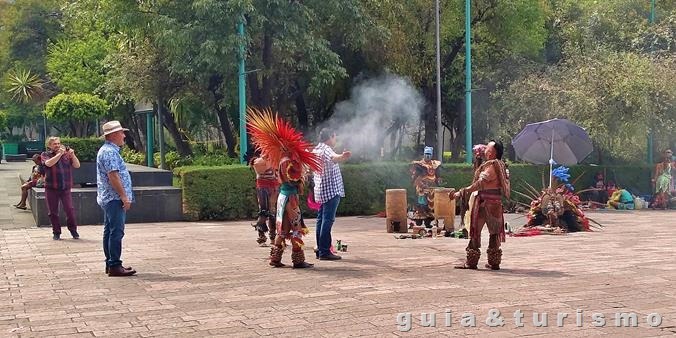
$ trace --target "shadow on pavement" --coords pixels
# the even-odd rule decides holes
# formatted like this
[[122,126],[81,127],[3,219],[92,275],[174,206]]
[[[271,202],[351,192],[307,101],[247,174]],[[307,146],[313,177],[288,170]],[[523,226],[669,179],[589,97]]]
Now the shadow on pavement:
[[503,274],[517,276],[544,277],[557,278],[565,277],[569,277],[570,275],[566,273],[558,271],[554,271],[537,269],[508,269],[502,268],[498,271],[494,271],[486,269],[481,269],[478,271],[492,272],[490,273]]

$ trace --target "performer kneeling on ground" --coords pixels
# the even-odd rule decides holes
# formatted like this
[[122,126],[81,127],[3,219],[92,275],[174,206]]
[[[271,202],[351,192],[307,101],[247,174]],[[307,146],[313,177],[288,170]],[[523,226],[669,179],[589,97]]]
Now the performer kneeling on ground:
[[499,270],[501,261],[502,251],[500,247],[501,243],[505,241],[505,235],[502,202],[502,196],[509,198],[510,190],[510,184],[506,170],[505,164],[502,160],[503,148],[502,143],[491,140],[487,145],[484,154],[485,162],[476,170],[473,184],[455,193],[453,197],[458,198],[474,191],[478,191],[477,199],[471,217],[470,241],[466,249],[467,257],[465,264],[455,267],[463,269],[476,269],[480,258],[481,234],[484,224],[487,224],[490,233],[489,246],[487,250],[488,260],[486,267],[495,270]]

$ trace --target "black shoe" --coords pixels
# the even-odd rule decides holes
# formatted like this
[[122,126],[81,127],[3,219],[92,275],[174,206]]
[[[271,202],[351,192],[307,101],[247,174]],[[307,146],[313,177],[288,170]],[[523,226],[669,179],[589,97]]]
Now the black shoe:
[[319,250],[316,248],[313,249],[313,250],[315,254],[317,260],[318,258],[319,260]]
[[338,260],[342,259],[342,257],[331,253],[332,254],[324,255],[326,256],[321,256],[320,255],[319,260]]
[[77,231],[70,231],[71,234],[73,239],[79,239],[80,236],[79,235]]
[[53,236],[53,240],[60,240],[60,233],[54,233]]

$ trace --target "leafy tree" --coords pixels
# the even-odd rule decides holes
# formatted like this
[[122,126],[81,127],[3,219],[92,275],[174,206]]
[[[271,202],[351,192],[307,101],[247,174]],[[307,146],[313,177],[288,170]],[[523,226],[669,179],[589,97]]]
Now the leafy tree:
[[61,0],[17,0],[11,3],[4,3],[0,15],[0,60],[0,74],[12,68],[23,69],[28,69],[40,76],[45,73],[45,59],[49,40],[58,36],[62,30],[58,20],[61,14],[59,8]]
[[6,112],[2,110],[0,110],[0,131],[4,131],[8,126],[8,117]]
[[75,93],[69,94],[61,93],[50,99],[45,108],[45,112],[48,118],[63,122],[67,122],[71,129],[71,135],[78,137],[88,136],[89,132],[90,123],[107,114],[110,108],[109,104],[99,97],[85,93]]
[[673,28],[667,28],[673,19],[674,7],[667,7],[662,21],[653,26],[647,24],[648,7],[647,2],[624,0],[606,4],[583,1],[579,3],[560,1],[551,20],[558,23],[551,32],[560,55],[556,63],[535,65],[518,76],[517,80],[501,86],[493,94],[497,100],[491,109],[493,113],[502,112],[498,127],[503,136],[515,135],[526,123],[554,117],[568,118],[587,128],[596,145],[598,155],[591,161],[600,162],[613,160],[641,162],[645,156],[645,135],[652,129],[660,142],[669,143],[668,137],[674,133],[676,92],[672,83],[675,76],[673,50]]
[[78,38],[67,38],[61,39],[49,46],[49,52],[47,60],[47,69],[51,78],[60,89],[68,93],[80,92],[85,93],[96,93],[105,80],[106,72],[104,68],[104,60],[107,54],[108,40],[99,32],[91,32],[85,36]]
[[[387,38],[383,40],[384,49],[375,43],[365,46],[367,58],[381,60],[384,67],[391,69],[394,73],[406,76],[421,89],[425,98],[430,104],[423,117],[426,144],[436,144],[436,114],[431,103],[436,102],[435,35],[435,18],[434,7],[429,1],[417,0],[405,2],[390,0],[370,3],[370,11],[387,31]],[[548,7],[544,2],[536,0],[501,1],[489,0],[472,1],[472,48],[474,69],[493,68],[499,59],[514,57],[536,57],[543,48],[547,33],[545,22]],[[440,23],[442,90],[442,118],[444,125],[452,130],[453,155],[457,157],[464,135],[464,10],[464,0],[441,1]],[[474,119],[474,123],[480,126],[486,119]],[[491,81],[498,82],[494,77]]]

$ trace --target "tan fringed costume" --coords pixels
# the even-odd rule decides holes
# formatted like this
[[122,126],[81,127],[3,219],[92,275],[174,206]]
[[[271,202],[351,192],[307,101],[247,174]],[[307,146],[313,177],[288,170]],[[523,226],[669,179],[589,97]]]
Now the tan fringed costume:
[[481,234],[484,224],[486,224],[490,233],[489,244],[487,251],[488,259],[487,267],[495,270],[499,269],[502,254],[501,243],[505,241],[505,236],[502,201],[503,196],[509,199],[510,191],[510,184],[504,161],[497,159],[492,159],[483,163],[476,172],[471,186],[461,189],[460,193],[461,197],[474,191],[478,191],[474,208],[472,208],[470,226],[470,241],[466,249],[467,255],[466,263],[458,268],[476,269],[480,258]]

